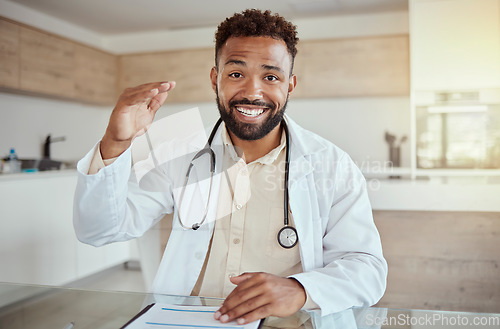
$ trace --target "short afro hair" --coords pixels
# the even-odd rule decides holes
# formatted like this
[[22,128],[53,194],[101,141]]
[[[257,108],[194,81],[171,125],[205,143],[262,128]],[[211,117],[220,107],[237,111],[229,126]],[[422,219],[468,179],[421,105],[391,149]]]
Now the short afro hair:
[[236,13],[231,17],[227,18],[219,25],[215,34],[215,60],[216,68],[218,65],[218,58],[220,50],[226,41],[231,37],[270,37],[275,39],[284,41],[291,56],[292,68],[297,51],[296,46],[299,40],[297,36],[296,26],[286,20],[281,16],[277,14],[271,14],[270,10],[263,11],[256,9],[248,9],[240,13]]

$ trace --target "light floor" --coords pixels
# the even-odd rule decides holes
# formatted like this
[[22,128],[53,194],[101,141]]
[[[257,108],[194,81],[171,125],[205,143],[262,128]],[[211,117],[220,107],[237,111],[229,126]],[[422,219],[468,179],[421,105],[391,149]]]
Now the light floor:
[[93,290],[115,291],[134,292],[146,292],[146,290],[141,271],[139,266],[133,263],[127,267],[125,264],[111,268],[68,285],[66,286],[75,288]]

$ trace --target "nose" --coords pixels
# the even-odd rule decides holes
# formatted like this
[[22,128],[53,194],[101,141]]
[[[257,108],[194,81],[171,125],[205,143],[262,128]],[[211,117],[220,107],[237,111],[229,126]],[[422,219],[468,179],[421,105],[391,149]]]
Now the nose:
[[245,82],[243,94],[245,94],[243,96],[251,101],[263,99],[263,97],[262,82],[260,78],[253,77],[251,78],[247,78]]

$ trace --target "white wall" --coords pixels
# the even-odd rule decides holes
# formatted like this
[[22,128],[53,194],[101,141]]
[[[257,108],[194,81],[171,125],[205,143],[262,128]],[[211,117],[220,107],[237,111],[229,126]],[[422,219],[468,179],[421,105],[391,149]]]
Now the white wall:
[[40,158],[42,154],[42,145],[49,132],[53,137],[66,136],[66,141],[52,144],[51,153],[53,159],[68,161],[76,160],[82,157],[105,132],[111,108],[91,106],[67,101],[0,93],[0,157],[6,155],[11,147],[15,147],[20,158]]
[[[11,147],[15,147],[20,158],[39,158],[42,154],[42,145],[47,134],[51,133],[53,137],[66,136],[66,141],[52,144],[52,158],[65,161],[75,161],[81,157],[103,136],[112,107],[96,107],[78,103],[0,93],[0,156],[6,155]],[[407,97],[394,97],[390,98],[357,98],[335,99],[290,99],[287,112],[296,122],[330,140],[348,152],[355,161],[366,166],[368,161],[372,167],[375,162],[388,160],[388,148],[384,141],[384,131],[387,130],[399,136],[403,134],[409,135],[410,126],[409,101]],[[214,103],[203,103],[165,104],[158,114],[159,119],[173,113],[198,106],[205,126],[211,126],[217,120],[218,112]],[[403,166],[409,166],[409,143],[403,145]]]

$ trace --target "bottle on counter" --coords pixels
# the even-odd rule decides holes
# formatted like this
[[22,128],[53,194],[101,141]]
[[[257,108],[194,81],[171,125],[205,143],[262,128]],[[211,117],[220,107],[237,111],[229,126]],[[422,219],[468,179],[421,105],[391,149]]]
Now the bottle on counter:
[[21,163],[19,160],[14,148],[11,148],[10,151],[7,161],[4,164],[4,172],[7,173],[20,173],[21,171]]

